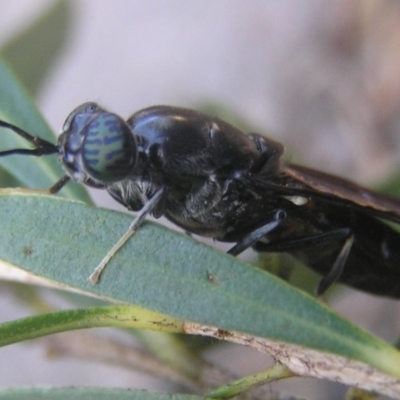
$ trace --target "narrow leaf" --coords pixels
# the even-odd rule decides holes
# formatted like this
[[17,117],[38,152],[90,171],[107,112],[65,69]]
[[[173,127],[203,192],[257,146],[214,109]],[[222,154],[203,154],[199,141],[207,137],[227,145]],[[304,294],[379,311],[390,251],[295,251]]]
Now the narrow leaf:
[[116,212],[95,208],[60,198],[20,192],[1,191],[0,196],[0,258],[6,262],[51,280],[98,295],[109,300],[137,305],[181,319],[257,336],[268,338],[334,353],[365,362],[395,376],[400,377],[400,355],[393,347],[370,335],[338,316],[327,307],[275,277],[267,273],[201,244],[189,237],[169,230],[156,224],[148,223],[118,252],[107,267],[98,286],[90,284],[88,278],[93,269],[128,227],[133,217]]
[[[35,106],[31,98],[8,67],[5,62],[0,59],[0,118],[44,139],[55,142],[56,140],[54,135]],[[47,189],[55,183],[63,174],[62,170],[55,155],[32,159],[32,156],[18,156],[0,157],[0,165],[4,167],[8,172],[14,176],[24,185],[28,187]],[[0,128],[0,151],[18,147],[30,148],[26,142],[11,131],[6,129]],[[66,196],[88,202],[90,202],[90,198],[84,188],[75,184],[71,184],[62,190],[62,194]]]
[[108,307],[94,307],[86,309],[70,310],[54,312],[21,319],[6,323],[0,324],[0,347],[21,341],[70,330],[74,330],[97,327],[116,327],[157,330],[163,332],[183,333],[182,322],[171,317],[135,306],[110,306]]
[[200,400],[205,398],[203,397],[191,395],[176,395],[164,394],[141,390],[116,389],[104,388],[70,387],[72,388],[24,388],[0,389],[0,400],[30,400],[34,399],[51,400],[69,400],[73,399],[96,400],[107,400],[111,399],[116,400]]
[[64,48],[67,36],[70,17],[70,13],[71,3],[64,0],[59,0],[52,3],[50,7],[36,20],[24,30],[14,37],[1,48],[0,53],[13,69],[27,88],[31,94],[36,94],[47,77],[53,65]]

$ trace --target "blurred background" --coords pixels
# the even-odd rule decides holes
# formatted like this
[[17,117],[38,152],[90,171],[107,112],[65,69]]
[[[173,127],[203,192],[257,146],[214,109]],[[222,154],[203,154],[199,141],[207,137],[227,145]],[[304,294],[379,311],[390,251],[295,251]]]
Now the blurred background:
[[[208,110],[246,129],[266,134],[286,144],[287,159],[343,176],[374,188],[380,188],[396,193],[399,189],[394,185],[400,164],[400,2],[393,0],[289,0],[273,1],[218,0],[211,2],[188,2],[184,0],[101,0],[60,1],[50,0],[1,0],[0,5],[0,53],[21,76],[53,130],[58,132],[70,111],[82,102],[92,100],[125,117],[148,105],[165,104]],[[33,342],[1,349],[0,364],[0,386],[25,385],[104,385],[128,387],[159,387],[141,374],[133,385],[133,373],[122,370],[116,374],[114,369],[92,363],[77,363],[67,359],[48,360],[43,345]],[[332,300],[333,307],[349,319],[389,341],[394,341],[399,331],[399,303],[347,290]],[[265,357],[234,347],[223,347],[211,357],[242,375],[259,371],[269,363]],[[296,396],[311,398],[338,398],[346,389],[339,385],[307,380],[296,380]],[[3,285],[0,294],[0,317],[3,322],[25,314],[24,307],[16,304]],[[103,192],[92,192],[97,205],[116,208],[116,204]],[[290,382],[270,387],[290,391]],[[50,61],[43,67],[46,57]]]

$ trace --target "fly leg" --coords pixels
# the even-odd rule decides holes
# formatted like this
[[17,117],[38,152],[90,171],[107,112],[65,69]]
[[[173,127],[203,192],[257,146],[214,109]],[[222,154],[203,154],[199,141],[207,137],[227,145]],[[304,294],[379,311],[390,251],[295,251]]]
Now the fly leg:
[[257,242],[263,237],[269,233],[279,225],[282,220],[286,217],[286,213],[281,210],[275,210],[271,215],[270,222],[253,231],[235,244],[227,253],[236,256],[252,246]]
[[338,280],[342,274],[343,270],[349,254],[354,241],[354,235],[349,235],[346,239],[343,246],[336,259],[332,267],[328,273],[322,278],[317,287],[316,291],[318,296],[322,296],[326,292],[328,288]]
[[323,295],[331,285],[338,281],[342,273],[354,241],[354,236],[349,228],[343,228],[315,235],[299,238],[287,240],[283,240],[270,243],[264,243],[258,242],[253,247],[256,251],[269,252],[290,252],[310,247],[332,243],[333,241],[344,240],[343,245],[332,266],[327,274],[322,278],[317,287],[316,293],[319,296]]
[[108,252],[90,276],[89,279],[91,283],[95,284],[99,282],[101,274],[106,266],[112,258],[120,249],[135,233],[140,227],[143,223],[145,219],[154,209],[158,205],[161,198],[164,192],[164,188],[160,188],[150,199],[144,206],[138,214],[125,233],[118,241]]
[[60,179],[52,186],[48,189],[48,192],[51,194],[55,194],[59,192],[70,180],[71,179],[70,176],[66,175],[65,175]]

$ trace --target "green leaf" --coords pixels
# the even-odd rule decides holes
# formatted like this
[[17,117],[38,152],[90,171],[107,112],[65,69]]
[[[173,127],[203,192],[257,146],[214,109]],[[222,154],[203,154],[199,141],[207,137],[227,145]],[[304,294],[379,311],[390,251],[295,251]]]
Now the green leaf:
[[271,382],[275,382],[279,379],[283,379],[288,378],[294,376],[294,375],[288,368],[281,364],[277,363],[271,367],[265,370],[260,373],[245,377],[232,382],[224,386],[220,387],[213,391],[207,394],[207,397],[211,399],[230,399],[237,395],[254,387],[255,386]]
[[381,185],[380,186],[379,190],[389,195],[400,197],[400,174],[396,173],[391,176],[388,180]]
[[10,322],[0,324],[0,347],[21,341],[70,330],[98,327],[118,327],[154,330],[164,332],[183,333],[182,321],[148,310],[135,306],[105,306],[101,307],[93,307],[86,309],[70,310],[47,313]]
[[141,390],[98,388],[75,387],[77,388],[26,388],[0,389],[0,400],[30,400],[34,399],[51,400],[101,400],[107,400],[111,399],[116,400],[197,400],[204,399],[204,397],[189,395],[177,395],[163,394]]
[[[5,62],[0,59],[0,86],[1,90],[0,103],[0,118],[8,122],[16,125],[32,134],[52,142],[57,141],[54,135],[35,106],[31,98],[8,67]],[[62,168],[59,164],[55,155],[45,157],[19,156],[0,157],[0,165],[4,167],[8,172],[19,180],[24,185],[28,187],[47,189],[60,179],[63,174]],[[20,147],[29,148],[29,145],[21,138],[11,131],[0,127],[0,151]],[[91,201],[85,189],[79,185],[74,184],[70,184],[60,192],[66,196],[88,202]]]
[[0,258],[6,263],[18,266],[37,275],[102,297],[112,301],[133,304],[181,319],[290,343],[330,352],[366,362],[387,373],[400,377],[400,353],[386,343],[370,335],[338,316],[324,305],[268,273],[199,243],[187,236],[171,231],[154,223],[146,223],[126,245],[115,256],[105,270],[100,284],[94,286],[87,281],[89,275],[130,224],[132,217],[112,211],[93,208],[80,203],[60,198],[29,193],[3,190],[0,194]]
[[9,63],[31,94],[36,94],[46,79],[54,62],[56,61],[64,48],[70,23],[70,12],[71,4],[64,0],[53,2],[46,12],[41,15],[37,20],[3,46],[0,52],[1,56]]

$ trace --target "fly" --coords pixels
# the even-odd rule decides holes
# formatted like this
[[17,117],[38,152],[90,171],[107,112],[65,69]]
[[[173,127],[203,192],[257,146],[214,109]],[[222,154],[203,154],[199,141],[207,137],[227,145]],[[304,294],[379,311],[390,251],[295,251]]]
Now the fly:
[[258,134],[246,134],[222,120],[188,109],[165,106],[150,107],[133,114],[127,121],[89,101],[78,107],[66,118],[57,145],[33,136],[21,129],[4,121],[0,121],[0,126],[12,130],[32,144],[34,148],[18,148],[0,152],[0,156],[21,154],[37,156],[57,154],[66,174],[49,190],[55,194],[70,180],[92,187],[106,190],[117,201],[130,210],[139,212],[129,229],[109,252],[90,277],[93,283],[97,283],[104,267],[121,246],[139,229],[147,215],[164,216],[186,231],[234,244],[228,253],[235,256],[251,247],[260,252],[287,252],[299,259],[322,276],[316,293],[322,294],[336,281],[378,295],[400,298],[400,234],[381,219],[400,224],[400,200],[370,191],[344,179],[304,167],[281,161],[283,145]]

